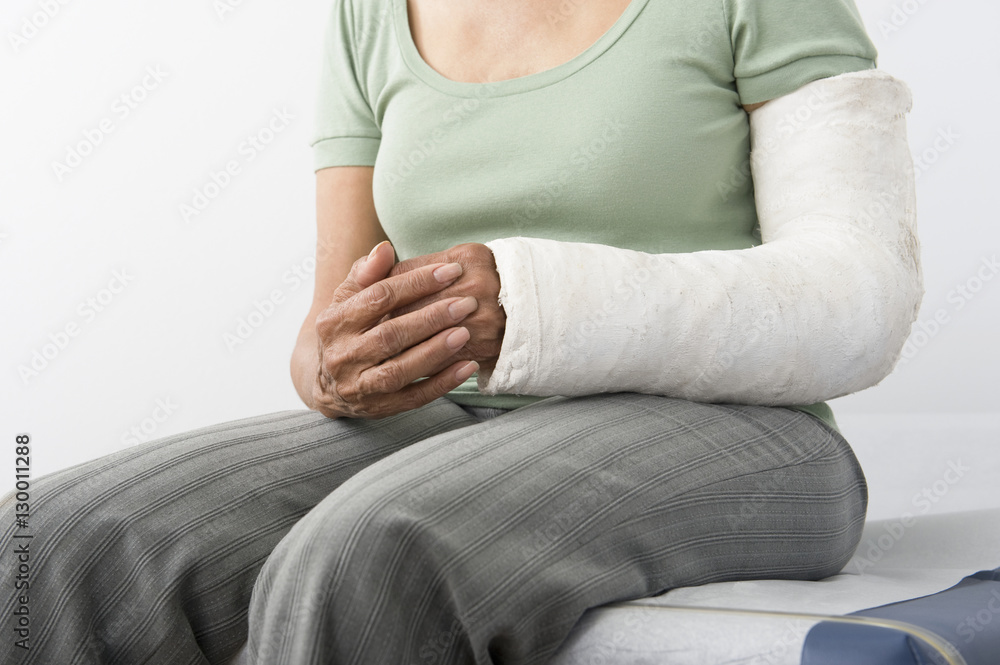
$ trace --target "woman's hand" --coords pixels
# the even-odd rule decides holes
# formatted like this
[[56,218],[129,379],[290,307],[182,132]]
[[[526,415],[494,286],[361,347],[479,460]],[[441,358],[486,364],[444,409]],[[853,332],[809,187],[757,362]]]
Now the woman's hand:
[[475,243],[465,243],[437,253],[415,257],[396,264],[389,273],[394,276],[401,276],[433,264],[446,263],[457,263],[463,267],[462,276],[442,290],[425,296],[392,312],[391,317],[409,316],[414,312],[439,302],[457,297],[473,297],[480,305],[462,324],[470,331],[470,341],[452,358],[474,360],[482,367],[489,368],[495,367],[503,339],[507,315],[499,304],[500,280],[492,252],[486,245]]
[[[477,370],[479,365],[457,356],[471,338],[467,327],[454,327],[477,309],[477,300],[458,293],[451,296],[441,294],[463,274],[461,265],[446,261],[430,261],[388,277],[395,256],[388,242],[376,246],[368,257],[355,262],[348,276],[335,292],[331,305],[317,316],[315,325],[319,347],[318,373],[313,388],[313,407],[328,417],[379,418],[419,407],[453,390]],[[422,301],[428,304],[392,318],[386,315]]]

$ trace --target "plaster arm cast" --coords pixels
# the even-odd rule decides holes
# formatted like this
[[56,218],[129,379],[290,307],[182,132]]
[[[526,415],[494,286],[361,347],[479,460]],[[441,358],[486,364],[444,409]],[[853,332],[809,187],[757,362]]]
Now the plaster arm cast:
[[915,218],[914,176],[904,123],[912,100],[907,85],[876,69],[820,79],[751,112],[751,166],[763,245],[739,250],[716,250],[656,255],[602,245],[517,237],[489,241],[501,279],[500,299],[508,320],[496,369],[479,374],[479,391],[489,394],[580,395],[607,392],[641,392],[701,401],[773,405],[811,404],[874,386],[892,371],[915,319],[923,292]]

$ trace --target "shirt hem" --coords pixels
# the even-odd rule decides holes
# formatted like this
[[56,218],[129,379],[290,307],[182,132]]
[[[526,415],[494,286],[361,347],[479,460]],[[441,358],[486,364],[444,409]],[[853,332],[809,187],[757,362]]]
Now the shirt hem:
[[314,170],[337,166],[374,166],[381,139],[371,137],[333,137],[320,140],[312,144]]
[[769,101],[786,95],[813,81],[851,72],[873,69],[877,66],[874,61],[865,57],[846,55],[824,55],[806,57],[758,75],[738,78],[737,83],[741,104],[746,105]]

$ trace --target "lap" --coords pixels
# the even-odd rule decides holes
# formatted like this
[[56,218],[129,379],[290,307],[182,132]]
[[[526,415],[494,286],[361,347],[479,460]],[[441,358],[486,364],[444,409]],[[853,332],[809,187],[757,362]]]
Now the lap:
[[[512,507],[531,502],[550,507],[562,501],[577,501],[581,494],[594,498],[594,525],[607,526],[623,515],[615,509],[627,502],[634,510],[727,481],[744,482],[749,492],[755,475],[788,468],[802,472],[801,482],[789,482],[788,491],[829,481],[863,489],[863,478],[847,441],[813,416],[787,408],[701,403],[656,396],[626,393],[575,398],[551,398],[469,427],[424,438],[365,468],[317,507],[315,519],[322,513],[355,505],[382,505],[452,513],[464,507],[506,520]],[[473,501],[482,495],[496,495],[500,503]],[[764,492],[776,490],[773,484],[756,486]],[[811,465],[824,471],[815,475],[805,466]]]
[[[474,419],[449,401],[441,400],[422,409],[379,421],[331,420],[316,412],[305,410],[280,412],[213,425],[122,450],[34,480],[32,484],[33,530],[55,535],[98,510],[117,511],[135,521],[154,513],[172,528],[177,522],[200,523],[246,511],[259,516],[258,511],[281,505],[283,512],[297,512],[301,516],[358,470],[425,437],[474,423]],[[5,538],[13,532],[8,525]]]
[[274,572],[259,582],[265,595],[270,584],[293,584],[308,591],[313,606],[365,607],[350,620],[362,635],[391,624],[404,642],[416,639],[421,621],[435,604],[462,607],[462,625],[478,627],[484,644],[500,631],[566,630],[588,606],[654,594],[674,586],[753,577],[817,578],[842,568],[859,539],[867,500],[863,477],[847,442],[816,418],[793,409],[709,404],[638,394],[613,394],[574,398],[550,398],[469,427],[425,438],[365,468],[320,502],[284,539]]
[[[35,655],[42,660],[70,662],[88,648],[140,663],[157,653],[158,662],[187,661],[192,653],[205,653],[213,662],[233,652],[244,639],[252,588],[266,560],[278,571],[288,552],[309,553],[332,582],[319,590],[326,596],[342,588],[346,614],[372,628],[380,613],[395,603],[403,618],[392,629],[417,634],[416,620],[434,603],[457,603],[480,637],[502,633],[529,635],[518,643],[543,652],[557,641],[537,642],[549,627],[562,636],[588,606],[651,594],[676,585],[755,576],[819,577],[836,571],[856,544],[864,514],[864,482],[848,445],[818,420],[791,409],[702,404],[635,393],[550,399],[481,422],[447,399],[380,421],[331,420],[311,411],[290,411],[225,423],[150,442],[38,479],[32,482],[33,602],[37,612]],[[370,613],[352,611],[351,594],[371,594],[363,603]],[[9,549],[15,520],[6,521],[0,544]],[[413,591],[405,608],[392,595],[402,588]],[[351,579],[370,582],[349,588]]]

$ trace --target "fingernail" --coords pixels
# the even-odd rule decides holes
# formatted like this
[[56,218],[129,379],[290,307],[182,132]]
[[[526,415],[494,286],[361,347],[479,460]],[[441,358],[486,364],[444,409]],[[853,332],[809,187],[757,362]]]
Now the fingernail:
[[450,263],[435,269],[433,272],[434,277],[441,283],[446,283],[453,280],[462,274],[463,271],[461,265],[457,263]]
[[375,255],[381,246],[390,242],[386,240],[379,243],[374,247],[372,249],[366,259],[366,261],[372,259]]
[[470,332],[465,328],[458,328],[447,336],[446,342],[449,347],[453,349],[458,349],[465,345],[465,344],[470,338]]
[[477,309],[478,305],[478,301],[474,297],[468,296],[452,303],[448,308],[449,314],[456,320],[461,319]]
[[478,363],[474,361],[469,361],[469,362],[457,370],[455,371],[456,379],[463,382],[467,379],[479,369]]

